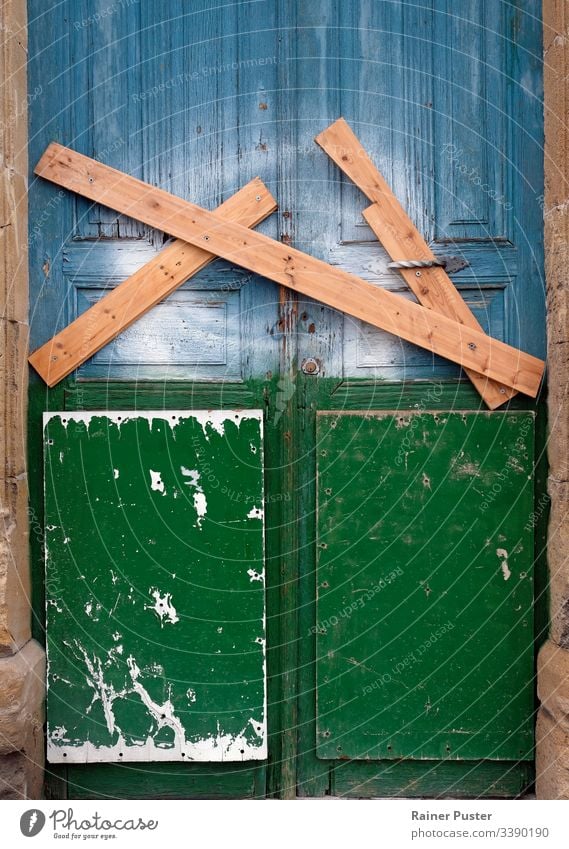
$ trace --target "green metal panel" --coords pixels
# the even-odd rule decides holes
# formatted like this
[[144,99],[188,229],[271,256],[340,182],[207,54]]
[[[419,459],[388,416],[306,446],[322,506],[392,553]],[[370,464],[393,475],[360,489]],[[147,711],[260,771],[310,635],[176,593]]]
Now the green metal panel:
[[318,516],[317,615],[317,750],[319,758],[402,758],[519,760],[531,757],[533,735],[532,488],[534,414],[527,412],[483,413],[462,412],[356,413],[326,412],[317,416]]
[[48,661],[48,757],[51,762],[144,761],[246,761],[266,758],[265,638],[263,529],[264,519],[262,413],[255,411],[51,413],[45,414],[46,593]]

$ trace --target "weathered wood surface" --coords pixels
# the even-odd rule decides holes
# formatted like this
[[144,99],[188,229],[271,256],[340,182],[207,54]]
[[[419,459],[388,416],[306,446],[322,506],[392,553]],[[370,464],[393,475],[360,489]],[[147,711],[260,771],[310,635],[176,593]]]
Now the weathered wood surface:
[[[433,260],[435,255],[412,222],[382,175],[378,170],[346,121],[340,118],[316,137],[316,141],[372,202],[371,206],[363,212],[363,216],[377,237],[394,261],[405,259]],[[419,274],[413,269],[400,269],[401,274],[419,301],[424,306],[474,329],[482,330],[481,326],[456,289],[443,267],[422,268]],[[516,392],[501,383],[490,380],[476,372],[466,369],[469,377],[489,407],[495,409],[511,398]]]
[[532,758],[534,698],[530,669],[533,657],[533,530],[527,520],[532,511],[534,415],[527,412],[346,412],[342,409],[317,415],[317,613],[314,628],[317,640],[317,745],[320,758],[391,759],[402,758],[520,760]]
[[[215,255],[178,239],[138,270],[30,356],[29,362],[49,386],[54,386],[187,280],[215,259]],[[248,227],[254,227],[277,208],[276,202],[262,181],[256,178],[219,207],[214,213],[224,220],[234,220]]]
[[481,374],[534,397],[538,394],[544,367],[543,361],[445,317],[376,287],[295,249],[231,222],[222,222],[212,213],[53,142],[45,152],[35,169],[35,173],[66,188],[200,247],[204,245],[219,256],[237,263],[276,282],[388,331]]

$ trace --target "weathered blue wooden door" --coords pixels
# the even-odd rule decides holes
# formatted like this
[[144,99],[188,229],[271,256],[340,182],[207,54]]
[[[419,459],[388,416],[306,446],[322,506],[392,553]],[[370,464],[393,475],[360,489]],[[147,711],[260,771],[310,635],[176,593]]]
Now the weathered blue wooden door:
[[[533,530],[529,515],[536,474],[532,457],[535,413],[538,461],[542,452],[542,414],[536,405],[518,396],[506,412],[488,414],[459,369],[399,340],[221,261],[204,270],[53,390],[31,375],[30,405],[33,511],[42,511],[41,414],[46,411],[260,409],[264,411],[269,759],[263,761],[223,764],[105,764],[50,767],[50,793],[77,796],[438,795],[516,795],[531,781],[532,735]],[[541,356],[545,346],[541,217],[542,153],[540,4],[441,0],[303,3],[299,0],[229,4],[141,1],[30,3],[30,167],[53,139],[211,209],[258,174],[278,199],[279,209],[259,230],[410,298],[361,215],[367,203],[312,140],[340,114],[347,119],[436,253],[457,255],[469,264],[452,278],[489,333]],[[163,243],[164,235],[30,177],[31,348],[37,347],[150,258]],[[43,566],[40,539],[33,537],[38,636],[43,639]],[[516,692],[512,703],[500,693],[500,681]],[[432,522],[441,522],[441,536],[432,535]],[[460,699],[446,696],[460,686]]]

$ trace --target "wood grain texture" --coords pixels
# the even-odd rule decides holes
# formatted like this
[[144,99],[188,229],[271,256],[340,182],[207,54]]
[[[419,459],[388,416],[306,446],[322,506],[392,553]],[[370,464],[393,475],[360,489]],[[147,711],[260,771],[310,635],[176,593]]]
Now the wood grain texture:
[[[405,259],[434,260],[435,255],[402,207],[384,178],[375,166],[347,122],[341,118],[316,137],[316,141],[372,202],[371,206],[363,212],[363,216],[381,243],[394,261]],[[470,328],[482,331],[481,326],[442,267],[423,268],[418,277],[414,269],[401,269],[401,274],[421,304],[429,309],[453,319]],[[494,409],[502,405],[514,395],[515,391],[472,370],[466,369],[468,375],[489,408]]]
[[45,152],[35,170],[36,174],[82,195],[200,247],[205,245],[217,255],[301,293],[317,299],[336,309],[347,313],[423,347],[450,360],[534,397],[538,392],[544,368],[543,361],[445,317],[376,287],[297,250],[231,222],[224,221],[199,207],[53,142]]
[[[217,257],[213,254],[178,239],[162,251],[30,356],[29,362],[50,387],[54,386],[192,276]],[[261,180],[254,179],[219,207],[214,213],[223,219],[233,219],[248,227],[254,227],[276,209],[276,202]]]

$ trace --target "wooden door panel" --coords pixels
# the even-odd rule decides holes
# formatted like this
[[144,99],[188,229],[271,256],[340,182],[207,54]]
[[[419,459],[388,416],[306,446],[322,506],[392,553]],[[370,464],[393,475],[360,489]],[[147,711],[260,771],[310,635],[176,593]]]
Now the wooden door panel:
[[317,745],[320,758],[382,759],[399,758],[522,760],[531,757],[533,738],[533,688],[530,674],[533,654],[533,532],[529,519],[532,510],[533,415],[525,412],[494,413],[424,412],[416,413],[321,413],[317,418],[318,505],[317,580]]
[[162,410],[154,413],[48,413],[45,417],[46,558],[48,678],[48,759],[53,763],[263,760],[267,755],[266,741],[264,563],[264,515],[262,414],[258,411],[179,412]]
[[[493,0],[456,6],[447,0],[418,0],[412,3],[277,0],[275,4],[205,4],[193,10],[185,1],[125,3],[108,15],[108,0],[63,2],[46,12],[44,2],[29,0],[29,62],[30,108],[30,168],[53,139],[211,209],[258,173],[278,199],[279,209],[259,230],[387,288],[403,289],[401,277],[385,270],[386,257],[360,213],[369,203],[314,143],[313,138],[341,114],[349,121],[435,253],[463,256],[471,265],[452,277],[492,334],[540,357],[545,354],[542,237],[541,3],[535,0],[509,5]],[[32,372],[30,379],[31,514],[42,524],[41,413],[45,410],[264,408],[266,431],[269,686],[271,761],[246,763],[74,764],[50,768],[63,778],[57,797],[241,797],[274,794],[369,796],[513,796],[531,783],[531,763],[485,760],[490,747],[474,760],[443,760],[392,759],[386,754],[373,761],[316,756],[327,738],[316,735],[315,478],[317,410],[422,409],[428,396],[438,408],[480,410],[480,398],[459,380],[459,370],[308,299],[292,299],[267,280],[219,260],[181,287],[179,298],[158,308],[148,320],[49,392]],[[163,234],[30,177],[30,254],[31,348],[35,349],[64,327],[97,294],[125,278],[163,246]],[[32,534],[36,639],[44,640],[42,537]],[[214,348],[198,350],[183,322],[206,302]],[[319,374],[306,378],[299,369],[305,357],[316,358]],[[519,676],[523,693],[534,672],[529,653]],[[219,314],[214,302],[225,305],[225,363]],[[367,696],[368,710],[380,696],[376,687]],[[524,398],[515,409],[537,409]],[[352,751],[362,751],[361,740],[351,739]],[[413,613],[401,598],[405,617]]]

